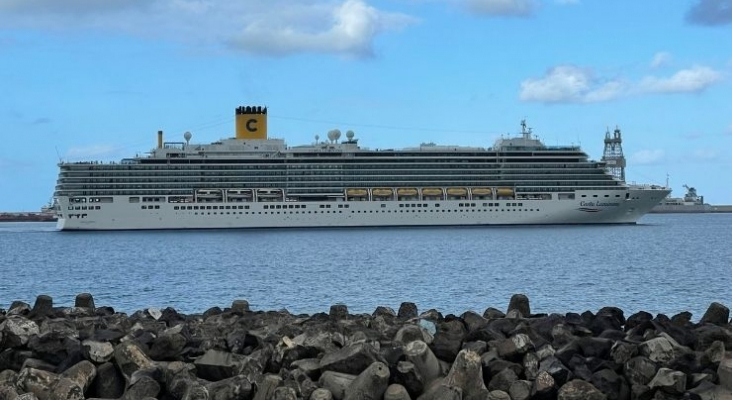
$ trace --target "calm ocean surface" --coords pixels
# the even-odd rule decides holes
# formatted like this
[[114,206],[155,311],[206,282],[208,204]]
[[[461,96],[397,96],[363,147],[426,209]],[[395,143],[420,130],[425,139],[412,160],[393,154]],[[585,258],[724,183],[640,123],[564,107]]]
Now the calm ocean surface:
[[696,322],[713,300],[732,307],[732,214],[651,214],[634,226],[565,226],[450,228],[398,228],[113,232],[56,232],[52,223],[0,223],[0,308],[7,308],[14,299],[33,303],[38,294],[52,295],[55,305],[72,306],[77,293],[92,292],[97,305],[108,305],[127,313],[150,307],[163,308],[169,306],[186,313],[202,312],[213,306],[228,307],[234,299],[247,299],[254,310],[273,310],[285,308],[294,313],[327,312],[331,304],[345,303],[351,312],[372,312],[379,304],[397,309],[402,301],[414,301],[422,312],[433,307],[446,314],[473,310],[481,313],[490,306],[505,310],[512,293],[527,293],[534,312],[594,312],[604,306],[618,306],[628,314],[641,310],[671,315],[683,311],[691,311]]

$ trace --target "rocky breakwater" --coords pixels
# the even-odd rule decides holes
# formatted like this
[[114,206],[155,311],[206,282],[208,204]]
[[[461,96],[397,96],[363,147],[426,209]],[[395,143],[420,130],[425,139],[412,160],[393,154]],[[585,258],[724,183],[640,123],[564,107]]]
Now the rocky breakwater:
[[732,399],[732,355],[725,352],[732,344],[728,308],[714,302],[698,323],[693,322],[688,312],[669,317],[641,312],[626,317],[621,309],[606,306],[595,313],[531,314],[528,297],[513,295],[506,313],[490,307],[481,315],[470,310],[459,316],[443,315],[433,309],[420,314],[414,304],[404,302],[397,312],[381,306],[371,314],[351,315],[343,304],[331,307],[329,314],[294,315],[286,311],[271,312],[251,311],[247,302],[239,299],[226,309],[212,308],[201,314],[183,315],[172,309],[148,309],[129,315],[115,312],[111,307],[96,307],[90,294],[80,294],[73,308],[54,307],[50,296],[40,295],[33,306],[18,301],[0,313],[0,400],[111,399],[254,399],[370,400],[445,399],[517,400],[536,399]]

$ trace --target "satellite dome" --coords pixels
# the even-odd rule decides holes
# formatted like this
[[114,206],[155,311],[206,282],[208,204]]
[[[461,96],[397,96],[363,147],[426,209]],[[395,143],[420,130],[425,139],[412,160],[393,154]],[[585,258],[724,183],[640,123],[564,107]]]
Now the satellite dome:
[[352,130],[348,130],[346,133],[346,136],[349,141],[350,141],[354,138],[355,134]]
[[337,129],[332,129],[334,130],[330,130],[327,135],[328,139],[332,142],[336,141],[340,136],[341,132]]
[[184,134],[184,139],[185,139],[187,143],[189,143],[192,136],[191,132],[187,131]]

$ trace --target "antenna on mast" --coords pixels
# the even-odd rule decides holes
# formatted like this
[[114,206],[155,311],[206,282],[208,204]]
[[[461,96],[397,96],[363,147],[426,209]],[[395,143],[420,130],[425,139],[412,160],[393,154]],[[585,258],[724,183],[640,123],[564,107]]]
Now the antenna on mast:
[[521,120],[522,135],[524,139],[530,139],[531,132],[531,128],[529,128],[528,129],[525,118]]

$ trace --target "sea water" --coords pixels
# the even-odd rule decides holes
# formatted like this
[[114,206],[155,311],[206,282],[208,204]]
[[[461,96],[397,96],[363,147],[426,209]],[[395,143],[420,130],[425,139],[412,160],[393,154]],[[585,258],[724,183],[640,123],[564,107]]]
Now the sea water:
[[649,214],[633,225],[382,228],[213,230],[188,231],[59,232],[49,223],[1,223],[0,233],[0,308],[7,308],[13,300],[21,300],[32,304],[38,294],[52,295],[55,305],[72,307],[76,293],[91,292],[97,305],[108,305],[127,313],[150,307],[172,307],[183,313],[200,313],[213,306],[228,307],[234,299],[247,299],[254,310],[288,310],[294,313],[327,312],[331,304],[346,304],[352,313],[370,313],[379,305],[397,309],[403,301],[415,302],[421,311],[434,308],[445,314],[471,310],[481,313],[489,306],[505,310],[512,293],[525,293],[531,300],[532,313],[596,311],[603,306],[618,306],[628,314],[642,310],[670,315],[689,310],[697,321],[713,300],[732,307],[732,214]]

